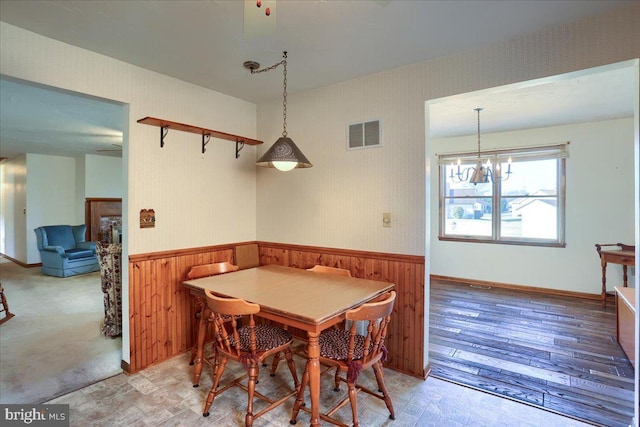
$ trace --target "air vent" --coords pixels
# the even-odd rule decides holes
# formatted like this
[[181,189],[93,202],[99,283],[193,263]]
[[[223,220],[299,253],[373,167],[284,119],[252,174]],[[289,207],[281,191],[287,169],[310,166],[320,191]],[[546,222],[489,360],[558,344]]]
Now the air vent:
[[355,149],[370,148],[382,146],[381,142],[380,121],[378,120],[348,125],[348,142],[347,149],[351,150]]

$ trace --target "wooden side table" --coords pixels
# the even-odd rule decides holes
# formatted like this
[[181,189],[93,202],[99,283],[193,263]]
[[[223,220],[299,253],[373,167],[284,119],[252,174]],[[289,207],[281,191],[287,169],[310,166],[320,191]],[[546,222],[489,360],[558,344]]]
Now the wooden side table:
[[[627,287],[628,276],[627,275],[627,267],[630,266],[635,267],[635,246],[631,245],[627,245],[620,243],[615,244],[597,244],[595,245],[601,261],[602,273],[602,287],[601,292],[602,306],[606,308],[606,269],[608,263],[621,264],[623,267],[623,286]],[[615,246],[621,248],[616,250],[603,250],[601,249],[606,246]]]

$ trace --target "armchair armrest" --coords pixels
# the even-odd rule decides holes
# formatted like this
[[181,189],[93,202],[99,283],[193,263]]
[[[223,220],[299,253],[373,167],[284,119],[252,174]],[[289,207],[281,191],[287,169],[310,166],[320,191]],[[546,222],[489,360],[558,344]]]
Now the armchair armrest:
[[63,247],[59,246],[43,246],[43,250],[47,252],[57,253],[58,254],[64,257],[66,257],[65,251]]

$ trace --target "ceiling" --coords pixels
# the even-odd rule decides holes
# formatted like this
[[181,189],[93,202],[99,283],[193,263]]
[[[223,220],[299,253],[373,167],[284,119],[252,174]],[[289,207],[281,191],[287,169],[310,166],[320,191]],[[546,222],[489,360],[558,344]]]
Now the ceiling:
[[[252,59],[265,67],[280,62],[284,50],[288,51],[287,92],[295,93],[385,70],[467,50],[581,19],[629,4],[634,1],[524,1],[417,1],[393,0],[325,1],[262,0],[263,6],[272,5],[271,17],[258,13],[244,25],[244,7],[254,10],[255,1],[203,1],[0,1],[0,18],[6,23],[151,70],[256,103],[281,97],[282,73],[278,71],[251,75],[241,64]],[[73,106],[73,98],[64,92],[31,86],[4,78],[1,82],[0,156],[10,157],[43,139],[51,140],[45,150],[66,142],[71,150],[73,140],[85,141],[83,150],[93,153],[117,143],[118,123],[122,123],[122,106],[88,98],[78,98],[79,106]],[[545,123],[550,117],[558,120],[558,114],[548,107],[547,96],[562,96],[564,111],[574,112],[569,121],[598,120],[597,111],[625,116],[633,114],[621,106],[618,85],[603,77],[599,79],[582,77],[579,83],[567,81],[518,87],[519,93],[502,90],[499,97],[492,100],[488,91],[440,100],[431,104],[432,136],[475,133],[475,107],[484,107],[483,120],[490,131],[492,112],[497,115],[493,127],[499,131],[498,122],[508,125],[507,118],[521,112],[512,122]],[[567,105],[577,92],[596,103]],[[69,120],[45,121],[52,115],[48,108],[54,108],[56,115],[69,115]],[[63,122],[76,125],[68,129],[50,128]],[[514,101],[521,105],[524,96],[527,108],[514,107]],[[271,20],[266,27],[261,19]]]

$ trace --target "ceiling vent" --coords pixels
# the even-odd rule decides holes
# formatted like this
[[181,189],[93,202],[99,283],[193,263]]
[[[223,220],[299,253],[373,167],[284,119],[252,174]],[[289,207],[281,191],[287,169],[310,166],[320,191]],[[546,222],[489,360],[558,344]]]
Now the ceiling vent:
[[381,127],[379,119],[374,121],[371,121],[362,123],[350,124],[347,127],[348,140],[347,149],[349,150],[378,147],[382,146],[381,139]]

